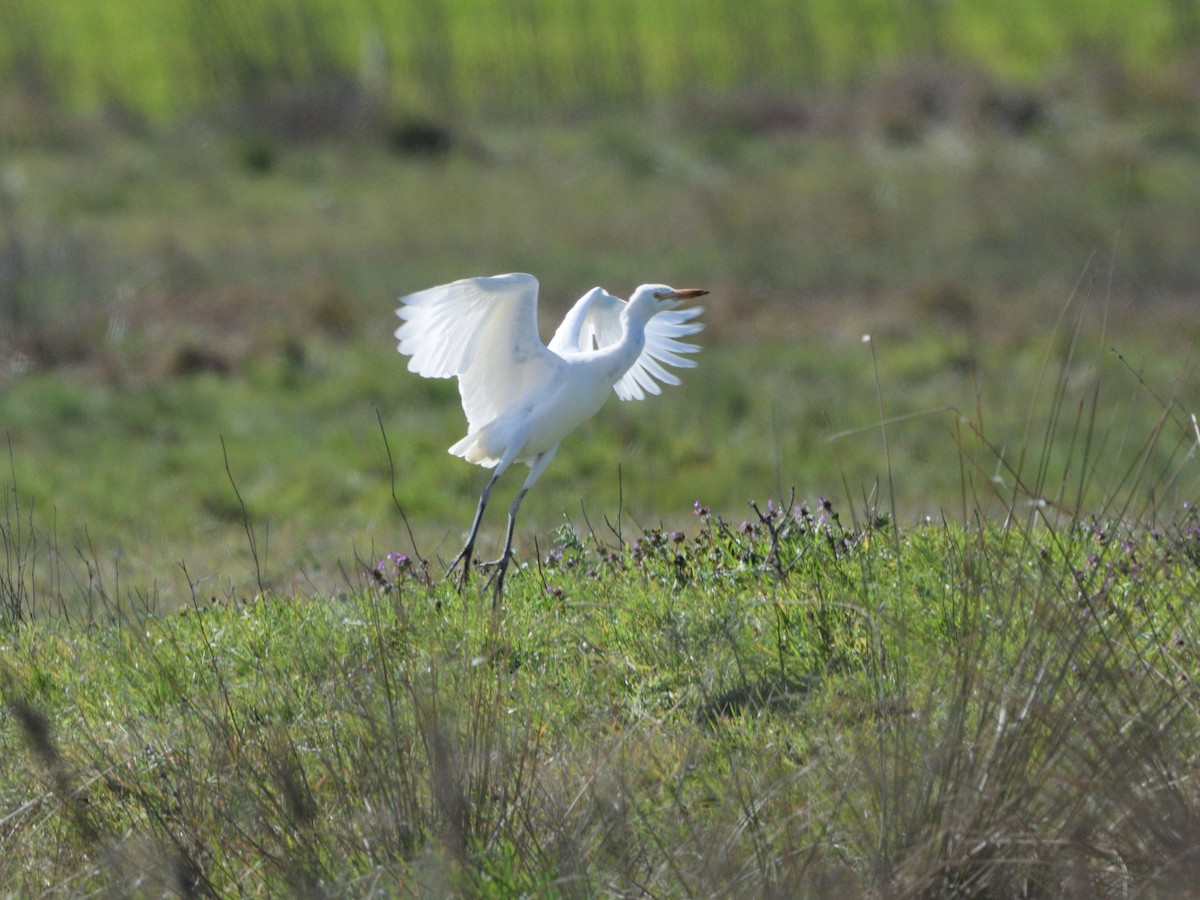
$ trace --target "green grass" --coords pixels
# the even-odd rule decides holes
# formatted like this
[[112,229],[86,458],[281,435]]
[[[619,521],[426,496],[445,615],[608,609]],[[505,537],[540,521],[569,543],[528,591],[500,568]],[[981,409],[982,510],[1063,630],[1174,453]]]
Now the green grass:
[[1166,896],[1195,866],[1196,621],[1189,598],[1198,586],[1194,527],[1158,533],[1082,521],[1051,527],[1036,512],[1005,527],[929,525],[900,532],[848,527],[833,508],[764,506],[746,527],[701,512],[693,538],[653,529],[626,546],[563,530],[543,561],[514,574],[503,606],[494,612],[480,594],[425,586],[415,560],[334,596],[278,595],[213,603],[199,596],[173,616],[146,615],[106,596],[89,618],[12,627],[1,673],[10,715],[2,721],[3,882],[17,894],[114,888],[192,893],[479,894],[628,892],[918,896],[957,890],[971,896],[1078,889]]
[[357,83],[379,102],[408,110],[544,114],[617,105],[699,91],[721,92],[746,87],[779,91],[838,83],[903,59],[925,57],[980,66],[1003,78],[1036,81],[1054,73],[1071,59],[1108,56],[1138,71],[1160,71],[1194,52],[1200,19],[1191,5],[1159,0],[1124,3],[1115,0],[928,3],[759,2],[747,5],[708,0],[699,4],[581,1],[568,6],[547,0],[510,4],[476,2],[330,3],[325,0],[197,3],[190,0],[160,0],[133,8],[123,2],[72,0],[51,5],[29,2],[11,3],[0,45],[0,72],[29,95],[29,103],[56,101],[74,110],[113,107],[155,117],[175,115],[240,94],[267,93],[284,85]]

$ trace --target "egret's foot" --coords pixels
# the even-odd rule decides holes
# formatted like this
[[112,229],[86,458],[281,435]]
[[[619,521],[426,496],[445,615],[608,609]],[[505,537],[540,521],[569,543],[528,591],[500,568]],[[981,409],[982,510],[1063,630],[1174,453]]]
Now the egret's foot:
[[493,606],[497,606],[502,598],[505,575],[512,556],[511,552],[499,559],[481,564],[481,568],[494,570],[489,580],[493,595]]
[[457,578],[457,589],[460,593],[467,585],[469,580],[471,569],[472,546],[468,544],[463,549],[448,566],[445,573],[444,578],[449,579],[461,562],[461,570]]

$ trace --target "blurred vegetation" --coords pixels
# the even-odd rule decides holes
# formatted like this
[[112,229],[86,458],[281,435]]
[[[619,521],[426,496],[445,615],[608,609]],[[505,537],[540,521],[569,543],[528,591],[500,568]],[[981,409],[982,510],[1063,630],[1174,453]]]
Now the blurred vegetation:
[[236,96],[302,83],[362,82],[379,101],[421,111],[499,114],[578,110],[637,103],[699,90],[720,92],[750,86],[775,90],[834,84],[914,56],[983,65],[992,76],[1029,82],[1080,57],[1102,56],[1139,72],[1192,58],[1200,31],[1200,7],[1186,0],[955,0],[860,0],[651,2],[640,0],[521,0],[514,2],[411,0],[382,4],[369,0],[161,0],[133,5],[119,0],[8,0],[0,40],[0,76],[41,100],[54,100],[73,110],[108,105],[147,117],[171,116]]

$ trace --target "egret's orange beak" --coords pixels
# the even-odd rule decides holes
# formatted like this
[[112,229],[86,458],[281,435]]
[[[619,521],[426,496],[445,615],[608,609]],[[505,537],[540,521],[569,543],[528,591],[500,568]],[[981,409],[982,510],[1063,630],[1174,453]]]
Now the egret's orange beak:
[[662,296],[665,298],[685,300],[707,295],[709,291],[701,289],[678,289]]

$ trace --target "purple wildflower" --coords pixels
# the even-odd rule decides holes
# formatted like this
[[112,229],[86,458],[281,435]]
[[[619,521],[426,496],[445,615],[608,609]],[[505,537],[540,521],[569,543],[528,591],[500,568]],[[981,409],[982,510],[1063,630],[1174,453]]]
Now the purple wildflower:
[[393,551],[386,554],[384,558],[378,563],[371,573],[376,582],[385,590],[389,589],[399,580],[400,576],[411,564],[411,559],[405,554]]

